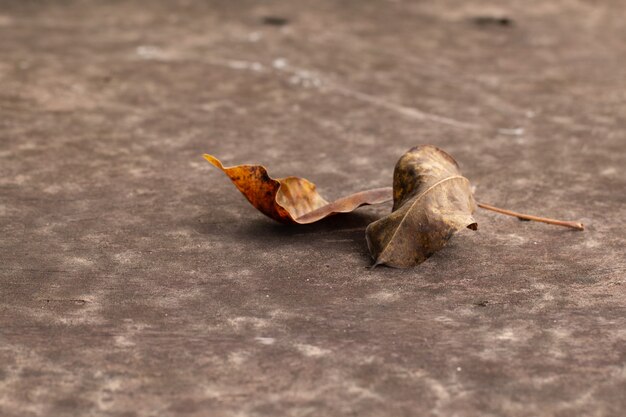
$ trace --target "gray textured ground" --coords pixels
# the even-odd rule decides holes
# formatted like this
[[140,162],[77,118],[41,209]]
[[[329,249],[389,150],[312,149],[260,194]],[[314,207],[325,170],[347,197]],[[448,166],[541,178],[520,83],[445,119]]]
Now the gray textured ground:
[[[0,416],[7,416],[501,416],[622,416],[626,407],[626,41],[626,9],[622,1],[337,1],[109,2],[0,0]],[[264,162],[276,176],[295,175],[311,178],[328,198],[390,183],[394,163],[406,149],[420,143],[434,143],[454,155],[476,187],[479,200],[523,211],[585,222],[585,233],[520,221],[485,212],[477,213],[480,231],[459,233],[447,247],[415,270],[371,269],[363,232],[368,223],[391,209],[388,204],[306,227],[290,228],[272,223],[250,207],[224,176],[201,159],[202,152],[212,152],[227,163]],[[508,16],[514,24],[477,24],[478,16]],[[289,18],[284,26],[264,24],[264,15]]]

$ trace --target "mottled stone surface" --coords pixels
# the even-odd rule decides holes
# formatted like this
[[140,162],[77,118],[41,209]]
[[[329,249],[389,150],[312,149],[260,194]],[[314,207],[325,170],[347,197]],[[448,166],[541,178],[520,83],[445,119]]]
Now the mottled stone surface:
[[[622,416],[626,407],[626,95],[626,9],[622,0],[438,1],[164,1],[126,2],[0,0],[0,416],[61,416]],[[521,211],[583,221],[588,227],[584,233],[478,212],[479,231],[458,233],[446,248],[415,269],[368,268],[365,226],[391,209],[389,204],[304,227],[285,227],[271,222],[251,208],[226,177],[201,159],[207,151],[230,163],[259,162],[270,167],[272,174],[309,177],[329,199],[366,188],[390,185],[394,162],[408,147],[431,142],[455,156],[476,188],[476,199]]]

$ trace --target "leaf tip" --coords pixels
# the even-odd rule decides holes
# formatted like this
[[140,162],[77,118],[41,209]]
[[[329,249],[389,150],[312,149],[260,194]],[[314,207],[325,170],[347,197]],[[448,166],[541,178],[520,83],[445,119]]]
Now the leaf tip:
[[220,160],[209,154],[204,153],[203,156],[208,162],[217,167],[221,169],[224,169],[222,164]]
[[369,270],[373,270],[379,265],[383,264],[383,262],[381,262],[377,260],[376,259],[375,263],[368,267]]

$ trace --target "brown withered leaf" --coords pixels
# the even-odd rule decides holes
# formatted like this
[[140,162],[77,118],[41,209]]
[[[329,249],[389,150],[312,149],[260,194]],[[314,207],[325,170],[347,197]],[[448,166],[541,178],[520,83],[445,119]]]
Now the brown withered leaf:
[[404,268],[416,265],[423,262],[434,253],[442,248],[456,231],[464,228],[477,229],[477,224],[472,215],[477,207],[470,186],[469,180],[461,175],[457,162],[443,150],[431,145],[423,145],[411,149],[400,158],[394,170],[393,191],[394,204],[391,214],[369,225],[366,230],[367,244],[376,265],[383,264],[394,267]]
[[392,200],[392,188],[388,187],[374,189],[353,194],[339,199],[330,203],[318,194],[315,184],[303,178],[293,177],[274,179],[269,176],[265,167],[258,165],[239,165],[225,168],[215,156],[205,154],[204,158],[210,163],[224,172],[252,205],[264,214],[273,219],[282,223],[299,224],[306,224],[315,222],[332,214],[350,212],[363,205],[377,204]]

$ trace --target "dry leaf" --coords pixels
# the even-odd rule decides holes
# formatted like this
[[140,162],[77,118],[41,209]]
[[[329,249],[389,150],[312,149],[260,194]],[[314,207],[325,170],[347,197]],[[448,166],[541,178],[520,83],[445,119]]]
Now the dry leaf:
[[368,246],[376,265],[382,264],[401,268],[413,266],[423,262],[434,253],[442,248],[455,232],[464,228],[477,229],[477,224],[472,215],[477,206],[471,191],[469,180],[461,175],[458,164],[449,154],[432,145],[424,145],[413,148],[401,157],[394,170],[393,194],[394,204],[391,214],[369,225],[366,232]]
[[224,167],[218,159],[211,155],[205,154],[205,159],[210,163],[223,171],[252,205],[264,214],[277,221],[284,223],[306,224],[315,222],[335,213],[345,213],[350,212],[363,205],[383,203],[392,199],[392,189],[389,187],[374,189],[353,194],[329,203],[317,193],[315,185],[304,178],[292,177],[274,179],[269,176],[265,167],[258,165],[241,165],[230,167]]

